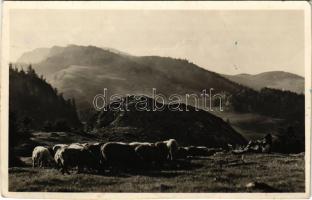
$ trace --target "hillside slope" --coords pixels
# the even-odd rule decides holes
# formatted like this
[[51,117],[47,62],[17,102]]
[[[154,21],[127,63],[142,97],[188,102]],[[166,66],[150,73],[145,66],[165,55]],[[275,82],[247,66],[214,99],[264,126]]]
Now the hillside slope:
[[[172,111],[170,105],[158,103],[152,99],[145,96],[130,96],[121,103],[111,103],[105,108],[108,110],[99,112],[92,117],[88,123],[89,127],[98,133],[108,140],[121,141],[150,141],[152,142],[174,138],[182,145],[203,145],[211,147],[227,147],[228,143],[235,145],[245,144],[246,140],[229,125],[220,118],[213,115],[203,110],[195,111],[194,107],[183,104],[180,104],[181,111]],[[163,107],[163,111],[153,111],[153,105],[157,105],[158,108]],[[141,111],[136,108],[146,105],[146,110]],[[118,106],[124,110],[113,110]]]

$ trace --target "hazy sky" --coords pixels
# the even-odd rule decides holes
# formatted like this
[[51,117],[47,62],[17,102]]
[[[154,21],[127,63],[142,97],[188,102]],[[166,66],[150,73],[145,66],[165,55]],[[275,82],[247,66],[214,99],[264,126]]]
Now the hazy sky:
[[64,46],[68,44],[89,45],[114,48],[135,55],[153,55],[168,56],[178,58],[185,58],[202,67],[216,72],[228,74],[249,73],[253,74],[266,71],[281,70],[298,74],[304,76],[304,30],[303,11],[204,11],[175,11],[171,10],[163,11],[111,11],[95,10],[91,11],[73,10],[12,10],[10,14],[10,47],[11,60],[15,61],[24,52],[40,47],[50,47],[54,45]]

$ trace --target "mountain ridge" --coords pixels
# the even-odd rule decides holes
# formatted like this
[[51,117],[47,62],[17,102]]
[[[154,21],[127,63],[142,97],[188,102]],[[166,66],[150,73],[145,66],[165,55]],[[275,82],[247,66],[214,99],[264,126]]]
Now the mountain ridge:
[[262,72],[256,74],[242,73],[232,75],[228,74],[222,74],[225,76],[257,76],[269,74],[273,73],[277,73],[286,74],[291,76],[300,78],[304,78],[303,76],[293,73],[281,70],[276,70],[272,71],[268,71]]
[[261,89],[266,87],[276,89],[283,90],[287,90],[292,92],[299,93],[299,94],[304,93],[304,77],[303,77],[299,75],[288,72],[282,71],[267,71],[269,72],[264,72],[257,74],[246,74],[246,73],[234,75],[227,75],[223,74],[223,76],[236,83],[248,86],[251,88],[259,91]]
[[119,54],[94,46],[85,46],[72,45],[65,47],[53,47],[54,52],[44,60],[38,63],[32,65],[39,74],[43,74],[52,85],[60,90],[67,98],[75,98],[77,101],[77,105],[82,104],[90,104],[94,96],[102,92],[104,87],[109,89],[111,94],[121,93],[126,94],[130,93],[150,95],[153,88],[157,88],[157,90],[165,95],[177,94],[194,93],[198,94],[204,89],[214,88],[215,92],[226,91],[232,93],[241,89],[243,87],[215,73],[204,69],[186,60],[167,57],[153,56],[127,56]]

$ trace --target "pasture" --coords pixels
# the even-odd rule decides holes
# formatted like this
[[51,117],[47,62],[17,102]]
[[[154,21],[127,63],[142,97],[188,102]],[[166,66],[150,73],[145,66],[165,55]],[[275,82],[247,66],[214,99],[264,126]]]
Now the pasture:
[[233,128],[248,140],[255,140],[263,138],[266,134],[270,133],[273,130],[277,130],[278,127],[282,126],[284,120],[283,119],[275,118],[258,114],[254,113],[240,113],[231,111],[221,112],[217,110],[219,109],[214,109],[214,112],[212,113],[221,118],[225,121],[228,121]]
[[[55,169],[48,168],[42,169],[33,169],[31,166],[31,158],[25,157],[22,159],[29,165],[25,167],[19,167],[9,168],[9,191],[76,192],[304,192],[305,188],[304,154],[291,155],[277,154],[245,154],[244,156],[227,153],[220,153],[209,157],[194,157],[185,161],[181,161],[172,165],[167,165],[163,168],[158,170],[125,171],[117,173],[107,171],[103,174],[93,174],[89,173],[77,174],[73,170],[70,175],[63,175]],[[246,184],[251,182],[264,183],[262,185],[251,188],[246,188]]]

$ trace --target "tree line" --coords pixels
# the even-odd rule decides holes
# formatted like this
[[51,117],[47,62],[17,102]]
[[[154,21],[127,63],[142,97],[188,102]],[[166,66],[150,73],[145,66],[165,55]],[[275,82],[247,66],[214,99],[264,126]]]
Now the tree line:
[[62,93],[58,92],[58,90],[50,85],[43,76],[39,76],[32,67],[30,64],[26,70],[17,68],[10,64],[9,69],[9,107],[10,113],[15,113],[16,116],[19,123],[23,128],[34,129],[46,129],[50,128],[54,125],[58,128],[58,126],[68,126],[68,128],[80,126],[80,122],[77,113],[75,99],[65,99]]
[[282,91],[277,89],[267,88],[262,89],[258,92],[248,88],[244,88],[231,96],[231,104],[235,111],[242,112],[253,112],[273,117],[278,117],[297,120],[303,121],[304,117],[304,95],[295,93],[288,91]]

